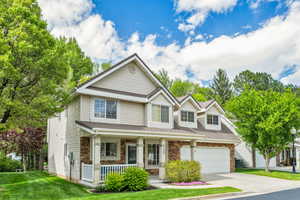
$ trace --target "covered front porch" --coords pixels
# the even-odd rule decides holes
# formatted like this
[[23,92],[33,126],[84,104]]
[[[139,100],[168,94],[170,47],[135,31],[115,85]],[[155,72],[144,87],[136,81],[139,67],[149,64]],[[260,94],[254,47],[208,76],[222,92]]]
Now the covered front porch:
[[[167,138],[131,137],[129,136],[125,137],[93,135],[88,135],[80,138],[80,144],[81,176],[81,180],[95,184],[103,182],[109,173],[113,172],[118,173],[122,173],[127,167],[138,167],[145,168],[153,178],[154,176],[162,180],[165,178],[165,164],[168,159],[177,159],[179,155],[172,155],[172,151],[169,151],[168,144],[171,140]],[[186,144],[189,144],[193,147],[197,144],[194,140],[185,141]],[[193,155],[193,150],[194,148],[191,148],[191,155]]]

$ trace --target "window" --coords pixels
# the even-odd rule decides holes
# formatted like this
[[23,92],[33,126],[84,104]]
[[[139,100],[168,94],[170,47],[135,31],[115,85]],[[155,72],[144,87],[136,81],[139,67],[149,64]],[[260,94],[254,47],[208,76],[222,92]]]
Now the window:
[[95,99],[94,106],[94,117],[99,118],[116,119],[117,117],[117,101],[113,100],[97,99]]
[[161,122],[168,123],[169,121],[169,108],[168,106],[158,105],[152,105],[152,120],[157,122]]
[[111,158],[117,158],[117,149],[118,143],[108,142],[106,143],[101,143],[101,157],[104,158],[110,157]]
[[148,144],[148,166],[159,166],[159,144]]
[[181,111],[181,121],[188,122],[194,122],[194,112],[185,111]]
[[207,115],[207,124],[214,125],[219,125],[219,119],[218,115]]

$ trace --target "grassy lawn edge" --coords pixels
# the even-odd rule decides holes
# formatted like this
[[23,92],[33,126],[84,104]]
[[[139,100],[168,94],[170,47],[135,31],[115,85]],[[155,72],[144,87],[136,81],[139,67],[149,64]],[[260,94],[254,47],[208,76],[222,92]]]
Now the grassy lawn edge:
[[0,200],[10,200],[14,199],[23,200],[30,200],[34,199],[47,200],[57,199],[62,200],[130,200],[138,199],[149,200],[163,200],[179,198],[184,198],[201,196],[234,193],[241,192],[241,190],[233,187],[220,187],[196,189],[163,189],[151,190],[136,192],[113,193],[107,194],[92,194],[87,192],[87,188],[81,185],[75,184],[55,176],[46,173],[36,172],[17,173],[11,172],[13,173],[0,173]]
[[265,169],[261,169],[243,168],[237,168],[235,172],[240,173],[251,174],[256,175],[269,177],[281,179],[288,180],[296,181],[300,181],[300,173],[295,173],[295,174],[291,172],[286,171],[270,170],[270,172],[266,172]]

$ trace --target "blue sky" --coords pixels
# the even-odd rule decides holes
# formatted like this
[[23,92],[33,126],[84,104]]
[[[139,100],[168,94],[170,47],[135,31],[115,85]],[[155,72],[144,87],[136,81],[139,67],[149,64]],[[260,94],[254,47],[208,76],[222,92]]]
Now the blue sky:
[[54,36],[75,37],[83,51],[96,62],[116,62],[134,53],[138,54],[155,72],[163,68],[169,71],[170,75],[174,78],[188,79],[206,86],[211,80],[215,72],[219,68],[225,69],[231,79],[240,72],[244,70],[258,71],[270,73],[275,78],[287,83],[300,84],[300,38],[300,0],[155,0],[63,0],[39,0],[43,15],[48,24],[49,29]]
[[[150,34],[157,34],[158,36],[157,41],[159,45],[165,45],[175,41],[182,45],[188,36],[188,35],[177,28],[180,22],[185,18],[190,16],[189,12],[177,13],[176,10],[174,1],[170,0],[153,0],[149,1],[133,0],[119,1],[121,0],[94,0],[95,7],[92,12],[101,14],[105,20],[110,20],[114,22],[115,26],[118,31],[119,35],[123,40],[127,40],[134,32],[139,32],[141,39]],[[211,40],[222,35],[227,35],[231,36],[237,33],[243,34],[254,30],[260,27],[260,24],[273,17],[279,15],[283,15],[287,10],[287,6],[283,2],[273,1],[269,1],[261,2],[259,6],[254,10],[250,8],[251,1],[250,3],[244,0],[238,2],[237,6],[225,13],[210,13],[209,15],[203,24],[195,29],[195,34],[202,34],[208,36],[214,36],[206,38],[207,40]]]

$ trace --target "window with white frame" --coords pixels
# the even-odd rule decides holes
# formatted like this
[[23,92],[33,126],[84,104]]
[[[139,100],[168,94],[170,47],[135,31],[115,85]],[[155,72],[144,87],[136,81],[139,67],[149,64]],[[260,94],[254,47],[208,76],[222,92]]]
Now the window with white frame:
[[159,144],[149,144],[147,145],[148,151],[148,153],[147,157],[148,163],[147,163],[149,167],[155,167],[159,166]]
[[194,120],[194,112],[188,111],[181,111],[181,121],[186,122],[192,122],[193,124]]
[[152,121],[168,123],[169,121],[169,108],[168,106],[158,105],[154,105],[153,103],[152,108]]
[[97,99],[94,100],[94,117],[97,118],[118,119],[117,118],[117,101],[115,100],[110,100],[97,98]]
[[212,125],[219,125],[219,116],[217,115],[207,115],[207,124]]
[[119,157],[117,156],[118,154],[118,142],[104,142],[102,143],[101,144],[101,159],[106,160],[104,159],[115,160]]

